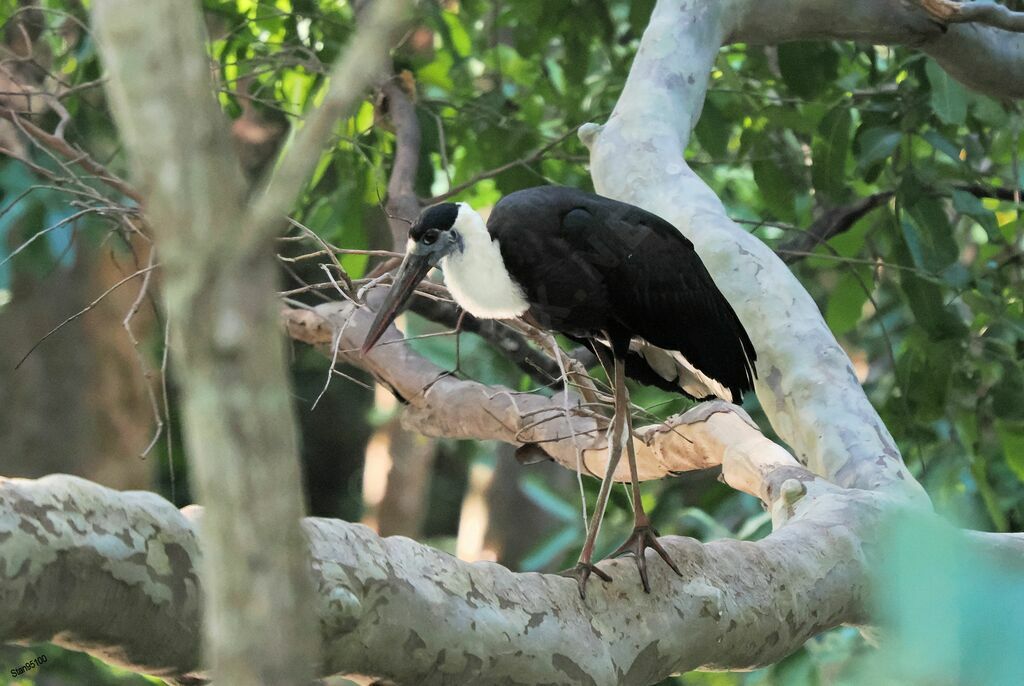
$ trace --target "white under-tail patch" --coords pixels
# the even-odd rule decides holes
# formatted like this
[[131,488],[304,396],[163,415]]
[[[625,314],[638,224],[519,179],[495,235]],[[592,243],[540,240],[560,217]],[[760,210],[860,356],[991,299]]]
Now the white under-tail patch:
[[494,319],[511,318],[525,313],[529,306],[522,289],[511,277],[503,262],[497,241],[493,241],[482,218],[465,203],[459,203],[458,217],[450,230],[458,232],[462,240],[462,251],[457,250],[442,258],[440,265],[443,271],[446,285],[457,303],[468,312],[478,318]]
[[677,383],[682,390],[696,398],[703,398],[709,396],[716,396],[728,402],[733,402],[732,392],[720,382],[706,375],[696,368],[679,351],[668,351],[657,347],[640,338],[633,338],[630,344],[630,349],[642,355],[653,370],[660,376],[668,381]]

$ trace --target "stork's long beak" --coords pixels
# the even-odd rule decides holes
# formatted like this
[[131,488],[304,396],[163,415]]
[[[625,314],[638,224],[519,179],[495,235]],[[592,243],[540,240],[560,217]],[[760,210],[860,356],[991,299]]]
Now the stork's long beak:
[[386,330],[402,311],[418,285],[427,274],[433,266],[430,254],[416,254],[408,252],[394,277],[393,283],[372,324],[360,352],[365,355],[375,345]]

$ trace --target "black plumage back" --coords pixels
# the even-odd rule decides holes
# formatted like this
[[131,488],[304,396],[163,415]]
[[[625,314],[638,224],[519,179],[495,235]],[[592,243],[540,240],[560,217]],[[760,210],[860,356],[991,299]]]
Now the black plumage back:
[[742,324],[695,251],[692,243],[667,221],[636,206],[566,187],[544,186],[511,193],[497,204],[487,224],[514,279],[522,285],[531,304],[531,313],[547,327],[577,336],[597,337],[607,333],[621,342],[637,336],[662,349],[680,352],[691,365],[730,390],[736,403],[754,386],[756,351]]

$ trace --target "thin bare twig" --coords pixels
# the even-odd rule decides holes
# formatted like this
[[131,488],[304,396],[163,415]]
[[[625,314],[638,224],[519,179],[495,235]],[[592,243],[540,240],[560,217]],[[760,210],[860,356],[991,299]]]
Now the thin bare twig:
[[448,199],[475,185],[481,181],[498,175],[510,169],[521,166],[526,166],[540,160],[549,151],[576,133],[582,124],[570,129],[557,138],[553,140],[524,157],[499,166],[490,170],[479,173],[468,180],[451,188],[447,191],[424,201],[424,204],[435,204]]
[[30,348],[15,366],[15,370],[19,368],[38,346],[70,322],[86,313],[98,305],[105,297],[118,288],[129,281],[158,267],[158,263],[153,265],[139,270],[125,277],[110,287],[97,298],[82,309],[67,318],[53,328],[37,341]]
[[148,398],[153,412],[155,427],[152,437],[141,453],[141,457],[146,457],[156,444],[164,429],[163,415],[152,382],[152,372],[145,356],[139,348],[139,342],[132,328],[132,321],[138,312],[142,303],[147,296],[155,263],[156,251],[151,248],[145,275],[137,296],[122,321],[122,325],[131,341],[138,363],[143,373],[144,381]]
[[10,109],[0,108],[0,116],[12,122],[34,141],[67,159],[70,163],[75,164],[107,185],[139,203],[143,202],[142,196],[129,184],[92,159],[88,154],[66,142],[63,138],[49,133],[21,117]]

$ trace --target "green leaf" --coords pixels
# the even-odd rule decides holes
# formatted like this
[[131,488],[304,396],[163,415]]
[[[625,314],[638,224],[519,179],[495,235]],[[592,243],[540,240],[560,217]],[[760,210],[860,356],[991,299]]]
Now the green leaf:
[[870,288],[871,280],[870,266],[864,265],[856,268],[856,273],[847,272],[841,278],[829,298],[826,310],[826,321],[834,334],[841,335],[853,329],[860,320],[864,305],[868,298],[868,293],[864,286]]
[[981,200],[971,193],[956,188],[952,194],[954,209],[959,213],[967,216],[977,221],[985,230],[991,241],[999,241],[1001,237],[995,215],[992,211],[985,208]]
[[900,277],[901,287],[918,324],[931,336],[937,339],[960,338],[968,331],[960,318],[954,311],[945,305],[941,289],[935,285],[911,273],[903,273]]
[[839,57],[832,45],[826,42],[792,42],[778,45],[778,59],[779,69],[788,88],[794,93],[805,98],[815,97],[836,80],[839,63]]
[[461,22],[458,14],[444,10],[441,15],[448,29],[452,46],[458,57],[467,57],[472,52],[472,43],[468,33]]
[[1012,362],[1008,362],[1003,365],[1003,373],[998,383],[993,386],[990,392],[989,397],[992,403],[994,415],[1000,419],[1007,420],[1024,421],[1024,372],[1018,364]]
[[846,181],[845,170],[851,141],[852,119],[851,110],[847,107],[840,107],[831,111],[823,120],[819,128],[820,136],[816,136],[812,148],[812,181],[815,189],[824,194],[832,201],[838,203],[849,193]]
[[756,141],[753,147],[755,158],[751,163],[755,181],[764,203],[775,216],[787,220],[795,219],[796,213],[795,204],[798,193],[803,189],[805,181],[801,177],[805,170],[798,149],[790,136],[780,135],[775,132],[765,131],[756,133]]
[[952,160],[958,164],[962,163],[960,156],[960,148],[933,129],[931,129],[923,133],[922,136],[932,147],[948,156]]
[[940,199],[923,196],[907,206],[901,222],[904,239],[909,249],[915,265],[930,272],[938,274],[957,261],[959,250],[952,234],[952,228]]
[[980,94],[972,93],[973,107],[974,116],[986,125],[996,127],[1005,127],[1008,121],[1008,117],[1006,109],[1001,103],[989,97]]
[[918,421],[933,421],[944,417],[952,378],[951,371],[955,366],[962,349],[958,340],[934,340],[917,332],[907,339],[907,349],[899,359],[898,364],[900,372],[899,377],[912,391],[905,399],[906,405]]
[[695,128],[695,134],[702,147],[713,157],[722,158],[727,154],[732,128],[730,121],[726,118],[723,112],[716,102],[717,98],[712,92],[705,101],[702,113]]
[[1022,482],[1024,482],[1024,423],[997,421],[996,426],[997,431],[1005,458],[1008,465]]
[[[900,271],[899,279],[901,288],[918,324],[934,340],[953,339],[961,339],[967,334],[967,329],[959,315],[944,303],[942,289],[933,282],[911,271]],[[905,265],[911,261],[910,250],[905,240],[897,240],[893,242],[894,262]]]
[[902,138],[902,133],[894,128],[884,126],[864,129],[858,134],[859,149],[857,156],[857,172],[862,173],[877,163],[887,159],[894,153]]
[[930,102],[935,113],[944,123],[957,125],[965,123],[967,111],[967,97],[964,88],[934,61],[929,59],[925,66],[926,76],[931,87]]

